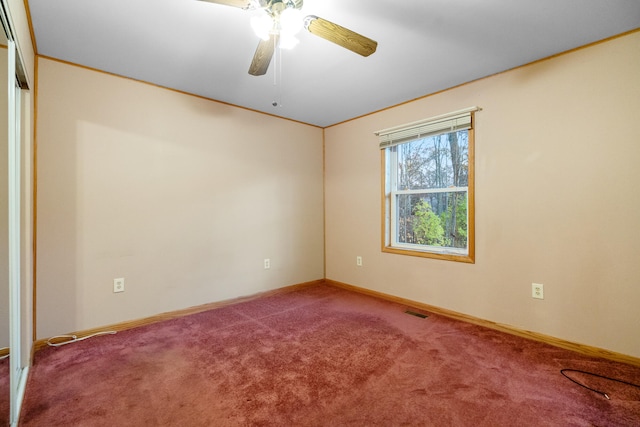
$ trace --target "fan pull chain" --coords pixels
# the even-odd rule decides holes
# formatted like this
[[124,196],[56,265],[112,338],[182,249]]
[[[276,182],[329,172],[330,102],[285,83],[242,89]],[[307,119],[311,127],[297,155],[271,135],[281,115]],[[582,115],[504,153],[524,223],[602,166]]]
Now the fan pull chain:
[[281,96],[282,74],[281,52],[278,46],[277,37],[274,37],[274,53],[275,57],[274,64],[274,99],[272,103],[273,107],[277,107],[280,106]]
[[273,81],[274,86],[277,86],[277,77],[278,61],[279,55],[277,43],[277,37],[273,37],[274,49],[274,54],[275,58],[274,63],[274,83]]

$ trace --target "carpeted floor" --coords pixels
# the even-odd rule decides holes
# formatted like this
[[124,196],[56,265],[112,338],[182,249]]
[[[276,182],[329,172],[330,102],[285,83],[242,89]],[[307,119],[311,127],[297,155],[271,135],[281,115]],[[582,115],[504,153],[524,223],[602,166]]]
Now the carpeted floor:
[[9,403],[10,395],[10,381],[9,377],[10,369],[10,361],[9,357],[4,359],[0,360],[0,427],[9,425],[10,409]]
[[640,426],[640,389],[572,372],[573,377],[609,394],[611,401],[566,379],[559,371],[563,368],[584,370],[640,384],[640,368],[586,357],[568,351],[436,315],[422,318],[407,314],[404,306],[324,285],[229,306],[223,308],[38,352],[29,375],[20,426],[398,426],[402,425],[459,426]]

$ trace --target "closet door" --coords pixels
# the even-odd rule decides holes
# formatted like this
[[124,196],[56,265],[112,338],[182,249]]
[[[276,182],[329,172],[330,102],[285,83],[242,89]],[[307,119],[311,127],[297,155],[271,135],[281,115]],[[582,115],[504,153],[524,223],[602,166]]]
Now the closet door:
[[28,366],[24,361],[22,355],[22,349],[25,337],[22,332],[21,315],[22,298],[21,293],[22,284],[21,275],[21,239],[22,235],[21,212],[21,170],[22,158],[21,149],[22,145],[21,118],[21,91],[18,79],[18,67],[16,46],[13,41],[9,39],[7,52],[9,76],[7,80],[8,98],[8,187],[8,237],[9,249],[8,253],[9,291],[10,345],[10,426],[17,425],[26,383]]
[[[28,300],[20,293],[23,286],[21,271],[24,264],[22,260],[21,241],[29,227],[21,222],[21,211],[23,191],[21,170],[23,162],[22,155],[23,134],[21,124],[22,102],[21,86],[27,90],[26,79],[12,34],[11,20],[5,0],[0,0],[0,173],[0,421],[0,425],[16,426],[25,389],[29,362],[30,338],[23,328],[21,320],[21,308]],[[24,194],[25,199],[33,196],[30,194]]]
[[8,425],[10,418],[10,333],[9,275],[8,206],[8,85],[8,42],[4,28],[0,28],[0,426]]

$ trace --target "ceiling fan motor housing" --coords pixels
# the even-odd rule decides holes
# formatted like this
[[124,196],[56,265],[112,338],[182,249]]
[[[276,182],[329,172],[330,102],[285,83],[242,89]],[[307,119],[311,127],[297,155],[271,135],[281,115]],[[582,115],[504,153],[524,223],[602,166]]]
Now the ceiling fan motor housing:
[[272,16],[276,16],[286,9],[295,9],[300,10],[303,6],[303,0],[257,0],[255,8],[258,9],[263,9]]

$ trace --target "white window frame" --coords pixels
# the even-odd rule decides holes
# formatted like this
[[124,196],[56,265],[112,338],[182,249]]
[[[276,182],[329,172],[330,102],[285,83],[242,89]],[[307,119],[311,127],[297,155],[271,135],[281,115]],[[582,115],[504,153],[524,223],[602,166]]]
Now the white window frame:
[[[469,236],[467,233],[466,248],[459,248],[435,246],[418,244],[407,243],[398,241],[398,231],[399,225],[397,207],[397,200],[399,195],[415,195],[439,193],[447,193],[462,192],[467,193],[467,206],[468,204],[468,187],[450,187],[448,188],[442,188],[426,190],[392,190],[390,193],[390,202],[391,206],[389,222],[390,241],[391,247],[416,251],[423,251],[435,253],[456,255],[461,256],[468,256]],[[469,216],[467,210],[467,225],[469,222]]]
[[[475,224],[474,205],[475,201],[474,188],[474,143],[473,112],[480,110],[477,106],[465,109],[396,127],[376,132],[380,139],[380,145],[382,156],[382,251],[393,253],[471,263],[475,263]],[[455,187],[409,190],[397,190],[397,151],[396,146],[430,136],[435,136],[460,130],[467,130],[469,139],[468,152],[469,169],[468,185],[464,187]],[[455,193],[465,191],[467,198],[467,240],[466,248],[455,248],[407,243],[398,241],[399,226],[398,215],[398,198],[403,195],[415,195],[439,193]],[[457,125],[462,117],[462,125]]]

